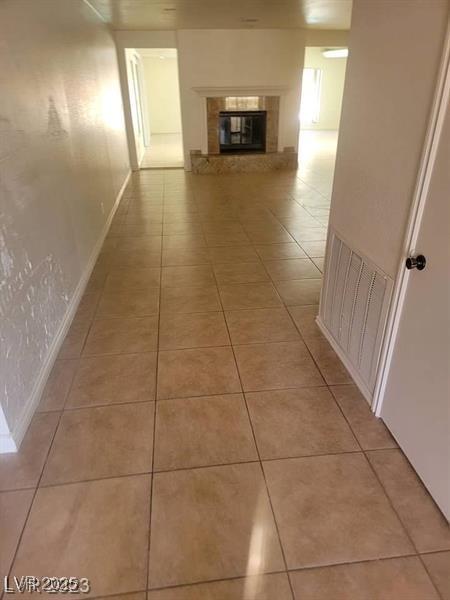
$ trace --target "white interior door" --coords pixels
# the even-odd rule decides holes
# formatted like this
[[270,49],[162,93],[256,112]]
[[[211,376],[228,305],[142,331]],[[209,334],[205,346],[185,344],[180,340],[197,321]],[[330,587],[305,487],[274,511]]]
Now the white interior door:
[[422,270],[413,269],[408,272],[403,305],[387,378],[384,397],[380,413],[406,455],[446,517],[450,520],[450,116],[448,106],[449,70],[438,119],[438,132],[434,138],[433,157],[425,182],[423,210],[412,242],[411,255],[423,254],[426,258],[426,267]]

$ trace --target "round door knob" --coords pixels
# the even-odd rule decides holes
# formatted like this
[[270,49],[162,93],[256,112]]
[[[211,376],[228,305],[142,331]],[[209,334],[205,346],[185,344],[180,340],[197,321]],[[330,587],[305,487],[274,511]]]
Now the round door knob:
[[425,256],[420,254],[415,257],[408,257],[406,260],[406,268],[409,270],[416,269],[420,271],[424,269],[426,265],[426,258]]

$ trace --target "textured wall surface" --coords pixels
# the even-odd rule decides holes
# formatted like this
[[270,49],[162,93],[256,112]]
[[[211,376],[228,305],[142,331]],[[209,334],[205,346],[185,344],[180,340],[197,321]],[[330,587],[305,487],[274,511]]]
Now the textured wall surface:
[[78,284],[113,206],[115,198],[128,172],[128,160],[115,49],[113,39],[104,24],[83,0],[1,0],[0,5],[0,380],[0,402],[10,429],[17,427]]

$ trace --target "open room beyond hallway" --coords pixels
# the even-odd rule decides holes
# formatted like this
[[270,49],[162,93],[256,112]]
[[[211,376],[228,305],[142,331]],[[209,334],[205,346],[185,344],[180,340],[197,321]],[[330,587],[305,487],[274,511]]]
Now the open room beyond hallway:
[[[327,200],[320,206],[318,200],[315,206],[311,207],[314,215],[324,217],[329,216],[329,208],[330,204],[335,166],[338,135],[338,131],[332,130],[301,130],[299,141],[299,160],[298,177],[306,184]],[[324,225],[328,225],[328,221],[323,220]]]
[[127,88],[130,104],[130,113],[127,120],[132,149],[135,154],[135,168],[183,168],[185,163],[184,159],[178,69],[177,49],[173,48],[151,48],[133,49],[129,48],[125,50]]

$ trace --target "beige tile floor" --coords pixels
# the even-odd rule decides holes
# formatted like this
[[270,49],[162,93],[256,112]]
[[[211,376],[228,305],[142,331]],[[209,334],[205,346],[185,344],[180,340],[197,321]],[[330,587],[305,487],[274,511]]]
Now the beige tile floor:
[[153,134],[150,139],[150,144],[145,151],[141,163],[141,168],[166,168],[183,167],[184,163],[183,147],[182,134]]
[[129,600],[427,600],[449,598],[450,534],[447,524],[380,420],[375,418],[315,324],[321,277],[316,261],[327,230],[315,215],[315,207],[326,205],[326,197],[293,173],[229,176],[191,176],[181,171],[144,171],[132,176],[81,304],[19,453],[0,456],[0,574],[90,577],[93,597],[126,595]]

